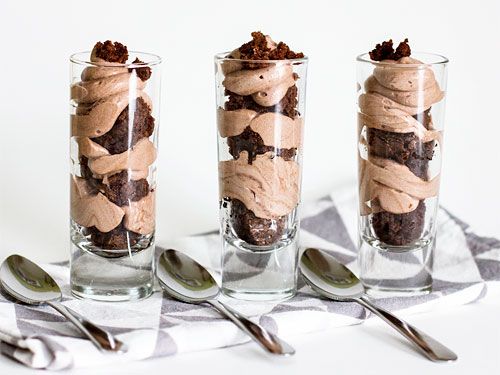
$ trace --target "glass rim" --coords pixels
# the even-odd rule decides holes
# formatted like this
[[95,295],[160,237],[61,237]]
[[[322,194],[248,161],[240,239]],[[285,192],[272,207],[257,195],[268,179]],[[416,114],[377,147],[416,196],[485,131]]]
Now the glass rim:
[[433,53],[423,52],[416,51],[411,54],[418,55],[422,55],[432,57],[434,60],[431,62],[427,62],[411,64],[397,64],[389,63],[382,61],[374,61],[369,57],[369,53],[365,53],[361,54],[356,57],[356,61],[365,63],[369,63],[378,66],[390,66],[393,68],[419,68],[421,69],[430,66],[445,65],[449,63],[449,59],[442,55]]
[[215,62],[216,61],[231,61],[249,63],[263,63],[261,64],[267,63],[290,62],[294,64],[297,63],[301,63],[308,62],[309,59],[307,55],[301,58],[290,59],[274,60],[253,60],[233,58],[228,57],[228,55],[233,51],[227,51],[225,52],[217,53],[214,57]]
[[[158,55],[150,53],[138,51],[129,51],[129,55],[138,54],[136,55],[146,56],[150,58],[150,60],[139,63],[123,63],[101,62],[94,62],[90,61],[90,57],[91,51],[82,51],[71,54],[69,58],[70,62],[81,65],[88,65],[93,66],[115,68],[119,67],[132,68],[152,67],[162,63],[162,58]],[[86,58],[82,58],[79,56],[83,56],[86,55]]]

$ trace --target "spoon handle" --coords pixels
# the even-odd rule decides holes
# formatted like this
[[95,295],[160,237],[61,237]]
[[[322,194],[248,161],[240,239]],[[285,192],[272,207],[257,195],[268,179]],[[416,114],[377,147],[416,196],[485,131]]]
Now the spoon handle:
[[237,326],[248,335],[269,353],[277,355],[292,355],[295,353],[295,349],[275,335],[269,332],[260,325],[255,323],[228,306],[217,300],[208,300],[207,302],[229,319]]
[[433,361],[453,361],[457,359],[457,355],[455,353],[439,342],[408,323],[398,318],[389,312],[375,305],[366,297],[363,296],[355,300],[380,318],[381,318],[411,342],[429,359]]
[[122,353],[127,351],[126,345],[122,342],[118,340],[110,333],[101,328],[100,328],[89,321],[75,311],[59,303],[50,301],[46,303],[56,310],[69,320],[69,321],[101,351]]

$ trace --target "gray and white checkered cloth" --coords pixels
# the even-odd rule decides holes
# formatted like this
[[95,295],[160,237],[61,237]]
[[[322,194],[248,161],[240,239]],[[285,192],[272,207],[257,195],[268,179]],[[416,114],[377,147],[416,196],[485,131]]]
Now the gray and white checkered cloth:
[[[11,303],[0,295],[0,352],[30,367],[55,370],[76,367],[84,367],[172,355],[176,353],[202,350],[239,344],[249,340],[234,325],[207,306],[186,304],[172,300],[157,288],[151,297],[143,301],[120,303],[104,303],[74,299],[70,294],[68,262],[43,265],[63,288],[64,304],[110,331],[129,345],[129,352],[123,355],[103,355],[88,341],[81,338],[79,333],[61,316],[49,307],[32,307]],[[487,284],[500,281],[500,243],[498,239],[478,236],[471,231],[468,226],[445,210],[440,208],[438,215],[438,236],[435,256],[433,293],[423,296],[389,298],[377,300],[378,305],[394,311],[419,312],[470,303],[485,295]],[[369,317],[364,309],[355,303],[341,303],[317,298],[311,290],[300,281],[300,290],[295,298],[279,304],[252,304],[230,301],[234,307],[251,316],[272,331],[286,336],[325,329],[330,327],[357,324]],[[356,197],[353,191],[338,191],[328,197],[302,207],[301,245],[318,247],[327,250],[356,272]],[[218,235],[216,232],[172,241],[161,246],[182,249],[213,271],[218,271],[220,246]]]

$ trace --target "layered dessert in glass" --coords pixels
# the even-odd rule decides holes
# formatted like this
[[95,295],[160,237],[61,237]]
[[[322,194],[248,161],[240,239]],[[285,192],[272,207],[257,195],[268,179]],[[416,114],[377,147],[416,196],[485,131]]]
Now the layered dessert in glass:
[[[360,257],[362,278],[366,286],[377,290],[396,289],[412,291],[428,291],[431,286],[432,256],[435,243],[436,222],[440,176],[447,60],[443,56],[421,53],[413,54],[407,39],[394,48],[392,40],[379,44],[368,54],[358,56],[358,105],[359,205]],[[390,264],[394,265],[397,261],[402,267],[396,267],[394,275],[388,272]],[[407,266],[412,261],[415,267]]]
[[295,53],[284,43],[275,43],[270,37],[258,32],[253,32],[251,41],[228,53],[216,55],[216,78],[221,231],[223,246],[222,285],[224,293],[240,298],[251,299],[282,299],[294,294],[296,286],[296,270],[298,219],[297,210],[300,200],[301,170],[305,101],[305,87],[307,60],[302,53]]
[[70,90],[71,100],[71,176],[70,180],[71,202],[71,230],[72,252],[71,282],[73,293],[78,296],[100,299],[122,299],[141,298],[152,291],[152,254],[154,250],[156,169],[159,85],[159,68],[160,60],[157,56],[143,53],[129,53],[127,47],[118,42],[97,42],[92,51],[75,54],[71,58],[72,78]]

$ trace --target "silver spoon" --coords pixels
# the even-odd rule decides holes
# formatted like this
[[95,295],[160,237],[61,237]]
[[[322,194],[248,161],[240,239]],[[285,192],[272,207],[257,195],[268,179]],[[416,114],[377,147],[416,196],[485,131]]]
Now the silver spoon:
[[110,333],[98,327],[73,310],[59,303],[62,298],[62,294],[60,288],[53,278],[41,268],[26,258],[19,255],[10,255],[2,264],[0,268],[0,283],[7,294],[20,302],[31,305],[38,305],[47,304],[56,310],[76,326],[81,333],[85,336],[100,350],[110,352],[123,353],[127,351],[126,345],[117,339]]
[[455,353],[431,337],[385,310],[376,306],[369,300],[365,294],[365,290],[359,279],[346,267],[336,261],[335,258],[324,252],[314,248],[310,248],[304,251],[300,259],[300,270],[307,284],[319,294],[327,298],[339,301],[353,301],[360,304],[381,318],[390,325],[411,342],[429,359],[433,361],[454,361],[458,358]]
[[259,325],[253,322],[228,306],[217,300],[220,290],[218,285],[212,276],[205,268],[188,256],[176,250],[170,249],[165,251],[160,255],[156,273],[157,279],[164,290],[173,297],[183,302],[196,304],[203,303],[209,304],[230,320],[268,352],[277,355],[292,355],[296,352],[291,346]]

